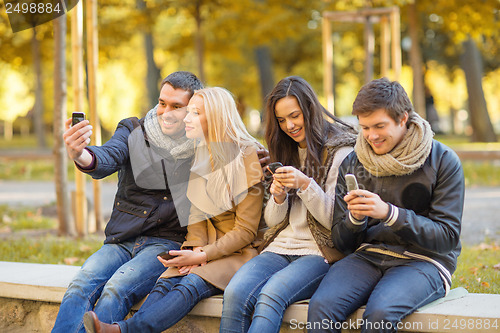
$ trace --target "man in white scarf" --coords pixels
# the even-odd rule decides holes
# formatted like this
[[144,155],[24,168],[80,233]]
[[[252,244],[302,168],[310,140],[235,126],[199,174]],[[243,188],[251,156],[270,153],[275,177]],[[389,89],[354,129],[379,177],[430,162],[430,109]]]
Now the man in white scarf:
[[[461,247],[459,238],[464,198],[464,179],[460,160],[452,150],[432,138],[433,134],[428,123],[415,113],[406,92],[399,83],[383,78],[371,82],[362,87],[353,104],[353,115],[357,115],[361,129],[354,151],[344,160],[339,169],[332,232],[333,245],[346,256],[332,266],[310,301],[309,312],[310,332],[339,331],[346,318],[362,305],[366,305],[361,324],[361,332],[395,332],[404,318],[422,306],[444,296],[451,286],[451,275],[455,270]],[[360,189],[347,192],[345,174],[354,174],[358,181]]]

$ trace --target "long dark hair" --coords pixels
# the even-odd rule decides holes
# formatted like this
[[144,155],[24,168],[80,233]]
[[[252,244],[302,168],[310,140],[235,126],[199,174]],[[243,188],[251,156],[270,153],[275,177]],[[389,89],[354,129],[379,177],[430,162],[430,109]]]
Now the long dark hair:
[[[275,105],[281,99],[290,96],[295,97],[303,113],[307,151],[307,155],[303,172],[307,175],[311,177],[321,165],[321,154],[329,136],[346,131],[353,133],[357,132],[354,128],[333,115],[322,106],[310,84],[302,78],[297,76],[290,76],[281,80],[269,95],[266,104],[266,128],[265,139],[267,143],[270,154],[271,162],[278,161],[285,165],[295,166],[299,170],[300,164],[297,143],[289,136],[281,130],[275,114]],[[334,121],[330,122],[324,117],[325,115]]]

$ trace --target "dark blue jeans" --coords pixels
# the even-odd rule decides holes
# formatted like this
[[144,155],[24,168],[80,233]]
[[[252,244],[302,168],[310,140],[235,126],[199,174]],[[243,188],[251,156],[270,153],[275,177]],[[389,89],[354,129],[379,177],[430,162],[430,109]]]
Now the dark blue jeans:
[[166,278],[160,278],[139,311],[133,315],[131,319],[118,322],[122,333],[135,333],[139,332],[144,333],[148,332],[157,333],[164,331],[175,324],[191,311],[194,306],[200,301],[211,296],[222,293],[222,291],[204,280],[196,274],[189,274],[185,276]]
[[379,254],[362,252],[349,255],[332,266],[310,301],[308,315],[308,325],[313,328],[308,332],[341,332],[341,326],[348,316],[361,306],[366,304],[361,332],[395,332],[402,319],[419,308],[445,295],[445,286],[437,268],[429,262],[394,258],[389,256]]
[[56,321],[52,332],[72,333],[79,332],[84,333],[83,320],[84,313],[91,310],[95,311],[101,321],[109,323],[123,319],[129,312],[132,306],[141,300],[150,292],[159,276],[166,270],[157,258],[157,254],[163,251],[179,249],[180,244],[166,239],[151,237],[139,237],[134,241],[125,242],[118,244],[105,244],[98,251],[88,258],[69,286],[62,301]]
[[285,310],[294,302],[310,298],[327,272],[330,266],[323,257],[317,255],[289,256],[268,252],[264,252],[249,261],[239,269],[230,282],[224,293],[223,309],[220,328],[220,332],[228,333],[241,332],[279,332]]

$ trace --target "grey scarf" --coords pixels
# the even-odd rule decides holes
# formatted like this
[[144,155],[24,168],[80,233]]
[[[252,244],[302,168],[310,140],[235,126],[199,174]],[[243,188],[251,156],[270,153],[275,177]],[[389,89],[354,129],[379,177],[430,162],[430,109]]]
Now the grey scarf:
[[153,109],[148,112],[145,118],[144,125],[149,140],[153,145],[166,150],[176,159],[186,159],[194,156],[194,141],[184,136],[174,139],[162,132],[158,119],[157,112],[158,104]]

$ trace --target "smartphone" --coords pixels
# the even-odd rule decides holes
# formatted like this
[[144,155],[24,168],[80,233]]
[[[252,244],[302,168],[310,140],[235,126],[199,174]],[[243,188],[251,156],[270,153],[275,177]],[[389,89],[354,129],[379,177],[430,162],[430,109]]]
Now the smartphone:
[[350,192],[353,190],[355,190],[359,189],[359,188],[356,177],[352,174],[346,174],[345,177],[346,185],[347,187],[347,191]]
[[175,256],[171,255],[170,255],[168,251],[165,251],[160,253],[157,255],[166,260],[167,260],[175,258]]
[[81,112],[73,112],[72,115],[72,126],[73,126],[82,121],[85,120],[85,113]]
[[268,165],[267,168],[270,172],[270,173],[274,175],[274,174],[278,168],[283,167],[282,163],[280,162],[273,162]]

